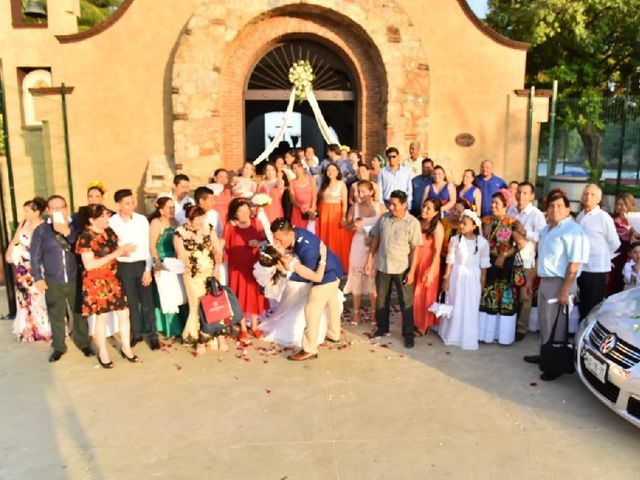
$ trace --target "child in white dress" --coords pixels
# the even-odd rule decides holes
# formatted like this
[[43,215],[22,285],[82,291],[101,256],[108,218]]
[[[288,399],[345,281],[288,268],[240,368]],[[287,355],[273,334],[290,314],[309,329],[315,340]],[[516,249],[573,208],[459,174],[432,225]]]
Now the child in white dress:
[[629,254],[630,260],[623,266],[624,290],[635,287],[640,286],[640,242],[633,242],[630,246]]
[[451,317],[442,319],[439,333],[445,345],[456,345],[464,349],[474,350],[478,348],[478,323],[480,299],[482,290],[485,282],[487,268],[490,267],[489,245],[486,239],[479,235],[480,220],[476,214],[470,210],[465,210],[462,214],[458,234],[450,239],[446,261],[447,265],[443,283],[443,290],[449,294],[447,303],[453,305]]

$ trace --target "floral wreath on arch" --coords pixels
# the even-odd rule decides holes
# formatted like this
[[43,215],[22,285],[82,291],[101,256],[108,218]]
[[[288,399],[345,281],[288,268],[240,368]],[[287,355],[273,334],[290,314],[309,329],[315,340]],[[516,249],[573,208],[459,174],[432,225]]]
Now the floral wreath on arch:
[[295,100],[302,101],[308,101],[311,107],[323,138],[327,144],[341,144],[333,131],[328,126],[323,116],[316,98],[313,91],[313,83],[315,76],[312,66],[308,60],[298,60],[290,67],[289,74],[289,79],[292,84],[291,92],[287,108],[278,133],[267,147],[253,163],[258,164],[267,159],[279,144],[284,136],[291,115],[293,111]]

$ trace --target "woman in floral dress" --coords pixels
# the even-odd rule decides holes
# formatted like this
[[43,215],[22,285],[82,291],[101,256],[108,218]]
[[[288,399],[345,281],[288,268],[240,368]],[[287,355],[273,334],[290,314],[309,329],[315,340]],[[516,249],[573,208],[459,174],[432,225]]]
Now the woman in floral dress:
[[200,331],[199,308],[200,300],[207,292],[207,288],[211,278],[215,273],[215,265],[221,263],[222,258],[220,243],[216,233],[206,221],[206,212],[199,206],[191,205],[186,208],[186,224],[175,229],[174,245],[177,256],[184,264],[185,269],[183,277],[189,305],[189,312],[182,335],[183,341],[189,344],[197,344],[197,353],[204,353],[206,343],[209,342],[212,349],[229,350],[224,337],[229,334],[229,329],[223,329],[215,338],[210,338]]
[[492,214],[482,218],[482,232],[489,244],[491,266],[486,273],[486,282],[481,297],[479,323],[479,340],[489,343],[497,340],[502,344],[510,344],[514,342],[515,336],[517,305],[516,289],[513,280],[513,272],[514,258],[519,248],[523,248],[526,240],[517,232],[517,221],[513,218],[506,215],[507,203],[507,197],[501,190],[493,195],[491,204]]
[[15,270],[17,310],[13,325],[13,332],[20,341],[31,342],[41,340],[47,340],[51,338],[51,327],[48,319],[44,294],[40,293],[35,286],[31,273],[30,252],[29,253],[32,235],[36,228],[43,223],[42,215],[46,207],[46,202],[43,198],[37,197],[24,203],[23,208],[25,219],[19,227],[8,248],[5,259],[10,264],[14,264]]
[[113,363],[109,358],[106,340],[106,326],[109,312],[115,311],[118,317],[121,343],[120,352],[122,357],[133,363],[138,362],[138,357],[133,354],[130,344],[130,323],[127,302],[116,274],[117,270],[117,257],[129,255],[136,247],[132,244],[118,245],[118,237],[108,225],[110,214],[107,208],[100,204],[93,204],[81,208],[78,217],[82,232],[77,240],[76,253],[81,255],[84,268],[82,275],[82,291],[83,295],[82,316],[96,315],[96,323],[94,329],[94,340],[98,348],[98,361],[103,368],[113,368]]

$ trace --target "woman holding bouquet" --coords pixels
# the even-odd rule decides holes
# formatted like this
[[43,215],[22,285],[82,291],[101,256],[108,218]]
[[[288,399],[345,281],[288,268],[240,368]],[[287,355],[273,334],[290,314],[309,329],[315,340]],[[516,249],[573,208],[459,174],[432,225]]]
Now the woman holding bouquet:
[[265,166],[263,179],[259,184],[257,192],[260,194],[267,194],[271,199],[270,203],[262,207],[270,223],[276,219],[284,216],[283,203],[282,204],[283,195],[285,192],[285,186],[284,181],[278,178],[276,168],[274,164],[269,162]]
[[290,184],[290,194],[293,207],[291,223],[296,227],[307,229],[315,233],[315,221],[317,204],[316,203],[316,184],[312,176],[307,175],[300,161],[294,160],[291,164],[296,177]]

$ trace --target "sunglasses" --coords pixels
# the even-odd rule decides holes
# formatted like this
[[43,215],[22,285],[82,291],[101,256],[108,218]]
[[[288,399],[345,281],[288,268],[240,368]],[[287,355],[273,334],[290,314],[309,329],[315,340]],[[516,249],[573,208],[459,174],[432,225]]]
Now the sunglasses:
[[388,155],[388,157],[386,158],[391,159],[397,158],[397,155],[393,154],[394,155]]

